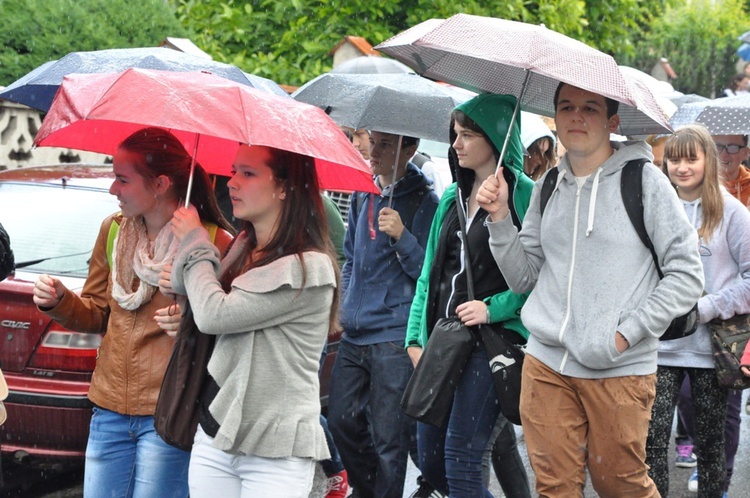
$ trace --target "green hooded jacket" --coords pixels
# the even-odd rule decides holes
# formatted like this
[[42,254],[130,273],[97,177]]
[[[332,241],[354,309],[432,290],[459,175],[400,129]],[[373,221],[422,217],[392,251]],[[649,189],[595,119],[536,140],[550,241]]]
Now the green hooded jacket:
[[[422,271],[418,280],[414,299],[412,303],[406,334],[405,347],[414,346],[425,347],[428,338],[427,319],[425,311],[429,288],[430,273],[436,252],[442,226],[446,215],[456,201],[457,183],[453,183],[445,191],[442,196],[432,223],[428,241],[425,251],[425,258]],[[499,152],[501,150],[516,101],[515,97],[506,95],[482,94],[460,105],[455,109],[462,111],[486,132]],[[528,207],[534,183],[523,171],[523,148],[520,136],[520,111],[513,125],[505,156],[504,165],[515,177],[512,209],[522,222]],[[492,323],[503,322],[505,327],[518,333],[526,339],[529,333],[520,320],[520,311],[529,294],[516,294],[508,290],[483,300],[489,308]],[[451,129],[451,139],[455,138],[455,133]]]

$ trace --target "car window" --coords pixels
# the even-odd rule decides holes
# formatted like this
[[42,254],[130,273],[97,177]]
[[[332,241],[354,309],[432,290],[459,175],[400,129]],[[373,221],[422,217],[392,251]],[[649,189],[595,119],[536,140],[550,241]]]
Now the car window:
[[99,190],[7,182],[0,184],[0,210],[3,224],[10,236],[17,267],[33,260],[44,260],[26,267],[24,271],[86,277],[88,269],[88,263],[101,223],[106,216],[118,211],[117,199],[104,190]]

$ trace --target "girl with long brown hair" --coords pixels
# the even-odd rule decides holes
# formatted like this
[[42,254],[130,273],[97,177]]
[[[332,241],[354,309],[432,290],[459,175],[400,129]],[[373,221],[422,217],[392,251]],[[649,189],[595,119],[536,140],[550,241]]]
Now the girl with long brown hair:
[[647,462],[650,466],[649,472],[662,496],[668,496],[669,476],[667,456],[676,401],[685,375],[689,377],[695,415],[695,442],[697,459],[698,497],[726,496],[725,423],[727,408],[727,390],[718,385],[707,322],[715,318],[728,319],[737,314],[750,312],[750,212],[720,185],[717,149],[711,136],[702,125],[691,125],[676,131],[665,143],[663,169],[674,186],[688,216],[699,235],[699,248],[705,279],[704,293],[698,302],[699,324],[695,333],[684,338],[661,342],[658,357],[656,393],[647,443]]
[[201,395],[202,413],[192,452],[189,474],[190,494],[193,498],[259,496],[307,497],[311,489],[315,462],[330,456],[320,422],[318,363],[327,336],[336,324],[338,272],[335,253],[331,243],[313,160],[305,156],[266,147],[241,145],[228,184],[235,218],[244,220],[243,230],[222,262],[210,242],[193,209],[178,209],[172,221],[173,233],[182,242],[171,273],[171,284],[176,291],[188,295],[199,331],[216,336],[216,343],[208,367],[210,378]]

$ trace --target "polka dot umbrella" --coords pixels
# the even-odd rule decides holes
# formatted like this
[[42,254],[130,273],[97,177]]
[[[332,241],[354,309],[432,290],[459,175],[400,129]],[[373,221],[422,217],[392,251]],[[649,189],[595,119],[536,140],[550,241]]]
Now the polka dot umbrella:
[[750,93],[738,96],[685,104],[680,107],[670,119],[671,124],[675,129],[682,126],[697,123],[704,125],[712,135],[750,135]]

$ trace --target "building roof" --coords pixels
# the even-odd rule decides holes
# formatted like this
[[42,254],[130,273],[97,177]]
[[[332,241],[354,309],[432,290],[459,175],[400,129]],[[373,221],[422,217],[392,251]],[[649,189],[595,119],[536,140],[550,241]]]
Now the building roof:
[[351,44],[363,54],[367,56],[381,56],[381,54],[373,48],[365,38],[357,36],[345,36],[340,42],[329,51],[328,55],[333,56],[336,51],[344,44],[347,42]]

